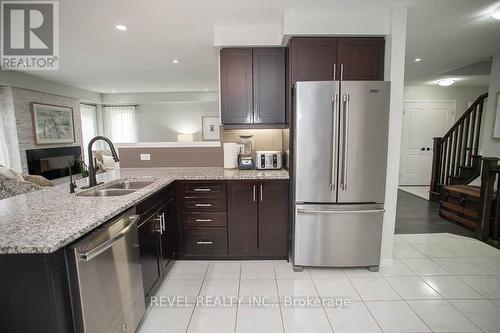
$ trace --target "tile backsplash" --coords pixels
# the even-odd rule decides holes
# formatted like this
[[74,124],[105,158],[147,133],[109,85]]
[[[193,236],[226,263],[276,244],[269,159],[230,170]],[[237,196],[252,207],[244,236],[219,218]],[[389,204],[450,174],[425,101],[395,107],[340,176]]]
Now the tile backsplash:
[[254,150],[271,150],[282,151],[283,145],[283,138],[282,129],[223,129],[221,133],[221,142],[223,143],[232,142],[239,143],[240,141],[239,135],[253,135],[254,145]]

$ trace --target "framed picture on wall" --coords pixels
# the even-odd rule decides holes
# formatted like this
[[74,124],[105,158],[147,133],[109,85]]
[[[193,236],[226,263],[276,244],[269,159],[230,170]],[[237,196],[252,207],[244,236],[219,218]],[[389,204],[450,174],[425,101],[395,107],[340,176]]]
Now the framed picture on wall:
[[69,107],[59,106],[37,103],[31,103],[33,130],[35,144],[40,145],[46,144],[69,143],[75,142],[74,124],[73,113],[73,109]]
[[205,141],[216,141],[220,139],[220,134],[219,117],[213,116],[204,116],[206,117],[202,117],[202,139]]
[[493,138],[498,139],[500,139],[500,92],[498,92],[496,96],[495,113],[495,122],[494,127]]

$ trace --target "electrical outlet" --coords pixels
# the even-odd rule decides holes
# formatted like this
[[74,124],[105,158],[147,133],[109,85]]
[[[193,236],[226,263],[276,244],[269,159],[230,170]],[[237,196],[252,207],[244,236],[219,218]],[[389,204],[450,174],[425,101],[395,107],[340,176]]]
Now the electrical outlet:
[[148,161],[152,159],[151,158],[150,154],[140,154],[140,160],[144,161]]

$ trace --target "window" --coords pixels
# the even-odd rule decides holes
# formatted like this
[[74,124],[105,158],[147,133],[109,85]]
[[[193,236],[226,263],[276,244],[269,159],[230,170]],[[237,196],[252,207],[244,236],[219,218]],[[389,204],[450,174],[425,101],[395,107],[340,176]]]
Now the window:
[[86,149],[90,140],[94,137],[98,135],[97,120],[97,109],[95,105],[84,104],[80,104],[80,107],[82,123],[83,149],[84,148],[85,161],[88,163],[88,159],[86,155]]
[[137,110],[137,106],[103,106],[104,128],[105,135],[109,137],[113,143],[131,143],[137,141],[136,127],[136,123],[135,119]]

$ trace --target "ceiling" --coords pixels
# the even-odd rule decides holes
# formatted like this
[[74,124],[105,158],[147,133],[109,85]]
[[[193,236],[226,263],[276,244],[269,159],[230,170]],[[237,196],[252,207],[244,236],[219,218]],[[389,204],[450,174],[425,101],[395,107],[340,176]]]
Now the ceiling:
[[[34,72],[30,74],[73,86],[101,93],[128,92],[218,91],[217,51],[213,45],[213,28],[222,25],[281,25],[284,9],[302,10],[349,11],[391,8],[395,4],[401,5],[402,0],[224,0],[150,0],[141,2],[134,0],[86,0],[82,1],[60,1],[60,71]],[[426,84],[438,78],[439,74],[486,59],[496,52],[500,52],[500,22],[487,17],[486,12],[499,1],[467,0],[406,0],[409,4],[406,73],[407,84]],[[471,81],[461,80],[456,84],[484,85],[484,75]],[[125,24],[129,30],[123,32],[115,29],[116,24]],[[412,60],[417,57],[424,59],[417,64]]]

